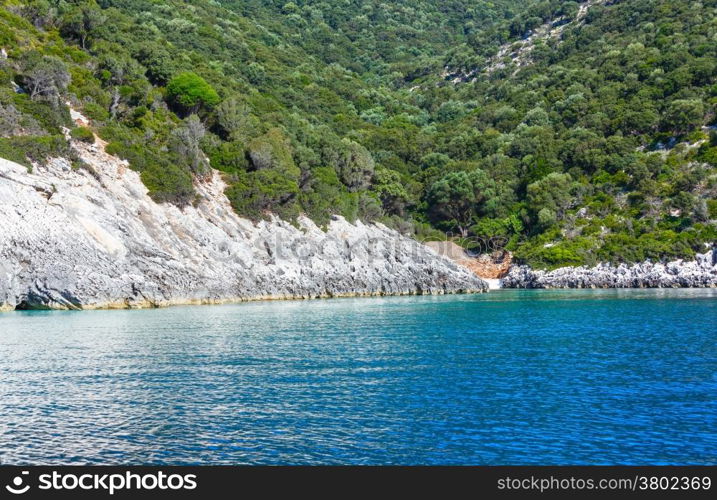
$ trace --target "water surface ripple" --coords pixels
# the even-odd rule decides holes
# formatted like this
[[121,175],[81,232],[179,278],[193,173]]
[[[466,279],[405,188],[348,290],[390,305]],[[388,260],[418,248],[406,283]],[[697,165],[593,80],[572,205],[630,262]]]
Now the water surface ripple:
[[476,296],[414,297],[251,303],[229,306],[182,307],[142,311],[16,312],[0,314],[0,464],[697,464],[717,464],[717,290],[602,290],[598,291],[502,291]]

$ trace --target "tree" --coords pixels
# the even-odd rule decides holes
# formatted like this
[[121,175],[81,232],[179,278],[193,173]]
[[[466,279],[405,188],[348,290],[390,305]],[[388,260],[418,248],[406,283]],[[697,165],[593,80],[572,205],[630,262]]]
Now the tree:
[[31,21],[36,28],[42,28],[51,24],[55,19],[56,13],[57,15],[56,9],[52,8],[50,4],[47,0],[28,0],[23,2],[20,11],[22,15]]
[[560,7],[559,14],[564,16],[568,19],[572,20],[578,15],[579,8],[576,2],[563,2]]
[[387,213],[402,215],[409,199],[409,195],[399,173],[393,170],[381,167],[377,167],[373,181],[373,189],[381,200],[383,208]]
[[239,177],[239,181],[233,184],[226,193],[234,208],[241,214],[253,219],[258,219],[263,216],[264,212],[271,211],[280,215],[289,216],[296,215],[292,210],[293,201],[300,191],[296,181],[285,176],[278,170],[266,169],[245,173]]
[[704,117],[704,106],[701,100],[693,99],[676,99],[668,107],[663,122],[664,127],[679,134],[686,133],[695,127],[701,124]]
[[135,54],[136,59],[146,68],[146,73],[148,80],[157,85],[165,85],[170,79],[172,74],[176,71],[174,59],[168,50],[162,46],[157,44],[144,44]]
[[255,85],[261,85],[266,78],[266,71],[263,65],[257,62],[253,62],[245,67],[244,71],[248,80]]
[[217,123],[223,131],[226,137],[233,138],[239,133],[245,130],[252,124],[254,120],[249,107],[238,99],[233,97],[223,101],[216,109],[216,117]]
[[282,8],[282,12],[287,15],[292,14],[300,14],[300,8],[293,2],[287,2]]
[[200,146],[201,141],[205,135],[205,128],[198,116],[193,114],[188,117],[181,126],[173,131],[172,136],[173,139],[172,144],[173,150],[177,153],[178,157],[186,161],[191,171],[198,175],[206,174],[208,170],[208,164],[205,156]]
[[474,217],[481,209],[485,202],[494,196],[495,184],[484,171],[477,169],[471,172],[462,171],[449,173],[432,185],[429,190],[427,197],[430,208],[434,215],[448,222],[459,230],[463,237],[468,236],[468,229],[472,223]]
[[348,193],[347,189],[340,181],[334,168],[330,167],[316,167],[310,171],[309,179],[302,188],[300,199],[301,207],[311,219],[320,224],[328,223],[331,215],[340,214],[352,220],[356,217],[358,198],[352,193]]
[[43,96],[53,101],[57,101],[61,93],[65,91],[71,80],[67,67],[64,62],[55,57],[51,56],[42,55],[35,51],[31,51],[23,54],[21,61],[21,79],[32,100]]
[[557,222],[557,218],[556,213],[552,210],[548,208],[541,208],[537,215],[537,220],[538,224],[541,228],[546,229],[552,226]]
[[295,163],[292,156],[292,150],[290,142],[281,129],[277,127],[270,130],[265,134],[251,141],[248,146],[248,155],[252,165],[255,170],[272,170],[295,182],[299,179],[301,172],[299,168]]
[[105,23],[106,17],[93,1],[82,5],[73,7],[62,17],[61,24],[61,30],[64,35],[77,39],[80,43],[82,49],[86,49],[88,38],[101,26]]
[[[527,199],[530,210],[537,214],[539,220],[543,223],[554,217],[558,219],[562,218],[565,209],[569,207],[573,201],[575,192],[577,185],[569,174],[553,172],[549,174],[545,177],[527,186]],[[544,214],[540,216],[541,211]]]
[[365,189],[369,186],[371,178],[374,172],[375,164],[372,156],[366,148],[350,139],[344,138],[341,142],[341,147],[336,166],[339,176],[344,184],[353,192]]
[[220,103],[220,98],[216,91],[201,77],[195,73],[191,72],[184,72],[179,74],[170,80],[167,86],[167,96],[170,102],[181,111],[188,114],[198,113],[200,109],[210,110]]

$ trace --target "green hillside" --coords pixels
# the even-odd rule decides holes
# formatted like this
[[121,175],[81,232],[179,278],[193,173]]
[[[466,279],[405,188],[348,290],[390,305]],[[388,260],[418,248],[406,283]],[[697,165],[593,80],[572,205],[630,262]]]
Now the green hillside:
[[[608,1],[407,1],[277,2],[269,1],[37,0],[0,2],[0,43],[9,57],[0,61],[0,156],[28,164],[59,154],[73,156],[60,131],[70,123],[67,101],[91,118],[94,131],[108,143],[107,150],[128,160],[158,201],[185,204],[197,201],[193,182],[201,182],[210,165],[224,173],[230,199],[238,213],[257,220],[273,212],[290,219],[303,212],[323,224],[336,212],[351,219],[378,220],[421,239],[447,233],[478,249],[505,247],[523,261],[539,267],[691,256],[717,237],[717,134],[711,131],[717,99],[717,0],[695,3],[655,0]],[[87,132],[77,128],[73,137],[93,141]]]

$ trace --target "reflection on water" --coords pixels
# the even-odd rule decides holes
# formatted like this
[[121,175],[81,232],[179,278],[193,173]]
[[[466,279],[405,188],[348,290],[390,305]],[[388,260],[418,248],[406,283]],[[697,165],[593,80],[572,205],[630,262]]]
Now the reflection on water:
[[501,291],[475,296],[415,297],[255,303],[139,311],[15,312],[0,315],[0,462],[6,464],[100,463],[104,464],[279,463],[424,464],[717,463],[717,290],[589,290],[581,291]]

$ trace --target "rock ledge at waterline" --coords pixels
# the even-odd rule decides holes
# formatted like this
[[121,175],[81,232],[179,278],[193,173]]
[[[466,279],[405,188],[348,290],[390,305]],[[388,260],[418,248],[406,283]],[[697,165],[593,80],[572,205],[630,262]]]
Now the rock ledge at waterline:
[[199,202],[184,208],[152,202],[137,173],[129,169],[126,163],[103,152],[101,146],[74,145],[90,169],[73,169],[65,159],[55,159],[29,173],[24,167],[0,158],[0,309],[29,308],[75,309],[149,307],[177,304],[223,303],[246,300],[331,297],[345,296],[460,293],[485,291],[487,285],[472,273],[418,243],[380,224],[350,223],[337,216],[324,232],[306,217],[299,220],[298,227],[277,219],[255,224],[236,215],[223,193],[224,185],[216,171],[209,180],[198,184]]
[[603,264],[593,267],[564,267],[552,271],[534,270],[527,266],[513,266],[500,282],[504,288],[698,288],[717,287],[717,247],[705,253],[698,254],[694,260],[678,260],[666,263],[653,263],[648,261],[631,265],[623,264],[617,265]]

